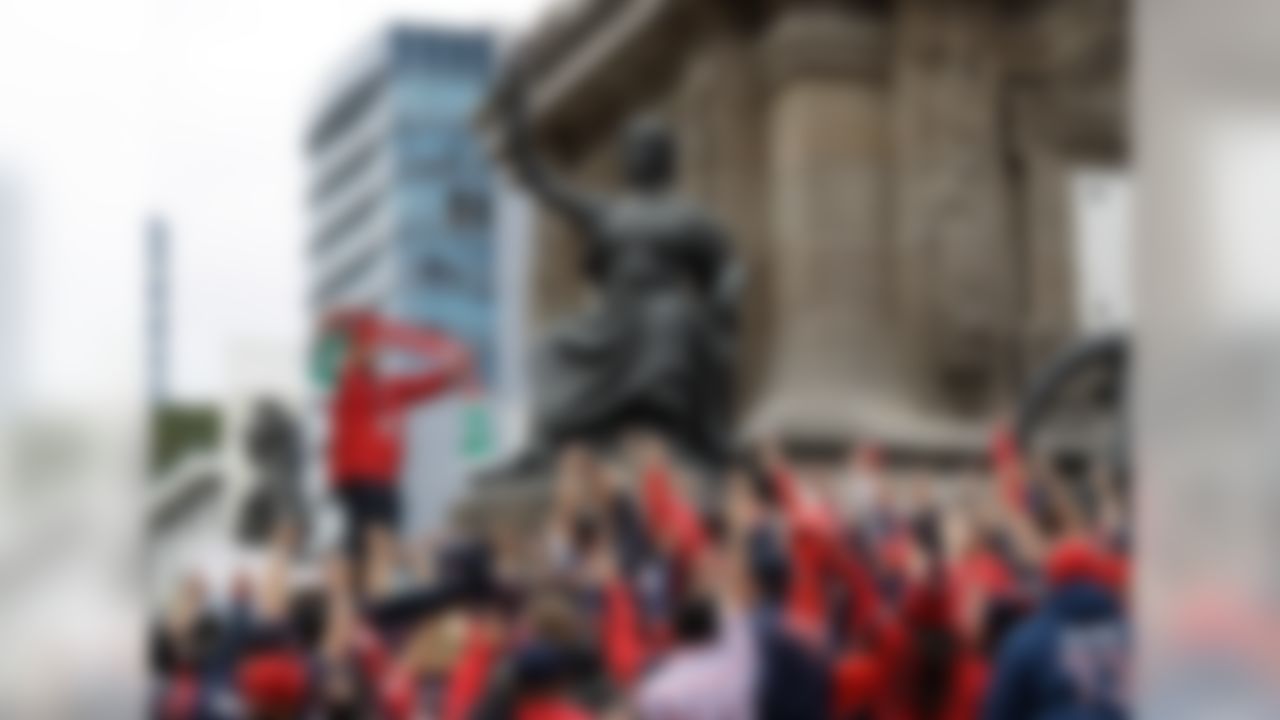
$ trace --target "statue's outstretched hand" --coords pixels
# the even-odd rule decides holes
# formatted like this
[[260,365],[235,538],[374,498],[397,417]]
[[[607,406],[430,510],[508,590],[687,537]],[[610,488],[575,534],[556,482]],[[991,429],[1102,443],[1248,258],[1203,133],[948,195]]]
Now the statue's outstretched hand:
[[565,183],[544,165],[536,151],[528,108],[526,72],[516,61],[506,65],[496,87],[495,103],[507,131],[508,151],[516,174],[526,188],[554,210],[569,217],[573,222],[580,224],[591,223],[597,214],[595,202],[586,194]]

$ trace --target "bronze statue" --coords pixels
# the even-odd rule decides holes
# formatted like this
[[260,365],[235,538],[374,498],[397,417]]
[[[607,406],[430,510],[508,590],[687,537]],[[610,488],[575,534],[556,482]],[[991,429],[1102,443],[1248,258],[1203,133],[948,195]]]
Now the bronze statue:
[[633,121],[624,131],[621,148],[621,170],[629,191],[608,199],[569,186],[547,169],[534,151],[522,82],[513,72],[498,93],[514,166],[524,185],[545,205],[565,218],[581,241],[586,272],[596,293],[587,306],[552,329],[537,352],[532,375],[535,391],[535,433],[553,448],[571,440],[606,445],[633,428],[655,431],[691,460],[716,465],[725,459],[729,442],[736,312],[743,276],[718,225],[695,204],[673,192],[678,153],[669,129],[651,117]]
[[267,396],[256,400],[244,442],[254,475],[252,488],[241,511],[239,532],[241,539],[253,543],[264,543],[284,518],[297,523],[299,531],[306,533],[308,516],[303,481],[304,450],[302,432],[295,414],[278,398]]

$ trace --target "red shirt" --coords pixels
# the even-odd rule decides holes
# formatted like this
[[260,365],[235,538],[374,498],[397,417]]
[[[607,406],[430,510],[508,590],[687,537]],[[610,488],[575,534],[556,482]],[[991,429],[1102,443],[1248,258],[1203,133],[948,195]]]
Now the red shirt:
[[184,720],[195,717],[199,705],[200,689],[200,684],[194,673],[185,670],[174,677],[162,701],[159,715],[162,720]]
[[331,405],[329,460],[332,482],[339,487],[358,482],[384,484],[393,484],[398,476],[401,462],[401,436],[404,412],[415,400],[431,395],[447,386],[451,377],[449,370],[437,370],[402,379],[386,380],[378,377],[370,367],[349,367],[344,371]]
[[[895,682],[908,675],[913,658],[910,643],[910,629],[905,623],[900,622],[887,633],[886,641],[875,656],[878,677],[881,681],[883,690],[876,705],[878,712],[876,716],[890,720],[920,720],[921,716],[915,706],[917,698]],[[988,664],[982,655],[960,648],[951,663],[951,676],[947,696],[935,717],[939,720],[975,720],[980,717],[982,701],[988,684],[989,670]]]
[[442,720],[464,720],[469,717],[482,697],[490,678],[491,673],[498,662],[503,649],[498,640],[489,630],[473,621],[468,628],[464,646],[449,677],[445,692]]
[[519,703],[515,713],[515,720],[591,720],[591,715],[584,710],[568,700],[557,697],[548,697],[544,698],[530,698]]
[[[920,714],[913,706],[914,698],[906,697],[900,688],[894,685],[896,674],[906,672],[904,664],[894,659],[891,653],[854,652],[840,660],[835,667],[834,701],[837,717],[847,717],[875,710],[875,717],[891,720],[920,720]],[[951,679],[948,695],[935,717],[939,720],[975,720],[980,717],[983,698],[988,684],[989,668],[981,656],[963,651],[953,662]]]

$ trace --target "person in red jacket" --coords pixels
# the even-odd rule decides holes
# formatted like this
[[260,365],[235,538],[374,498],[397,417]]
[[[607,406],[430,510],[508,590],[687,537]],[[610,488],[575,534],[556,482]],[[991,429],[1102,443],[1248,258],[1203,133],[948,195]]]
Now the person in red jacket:
[[[413,405],[442,392],[464,378],[469,369],[469,354],[456,342],[437,332],[388,323],[369,314],[350,314],[336,318],[333,326],[345,335],[350,349],[331,400],[329,462],[331,481],[345,518],[348,549],[358,564],[371,531],[378,528],[394,531],[399,515],[398,482],[402,451],[401,433],[406,413]],[[378,351],[388,346],[414,354],[430,363],[424,371],[396,377],[385,377],[378,368]]]

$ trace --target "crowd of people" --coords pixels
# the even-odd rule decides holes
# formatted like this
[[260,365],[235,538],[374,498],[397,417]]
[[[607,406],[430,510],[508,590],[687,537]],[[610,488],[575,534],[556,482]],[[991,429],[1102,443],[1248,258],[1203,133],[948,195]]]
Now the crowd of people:
[[755,448],[714,478],[687,473],[656,437],[638,435],[608,457],[570,446],[559,455],[545,515],[486,527],[453,527],[431,538],[403,538],[390,511],[368,512],[368,501],[347,499],[351,541],[324,552],[302,548],[296,523],[283,519],[271,540],[268,562],[219,589],[194,575],[182,585],[153,631],[153,710],[156,718],[535,720],[630,718],[637,720],[763,720],[1123,718],[1128,716],[1127,500],[1121,480],[1095,468],[1073,479],[1023,458],[1006,432],[992,442],[989,467],[971,479],[886,472],[874,446],[860,446],[836,471],[799,464],[774,447]]

